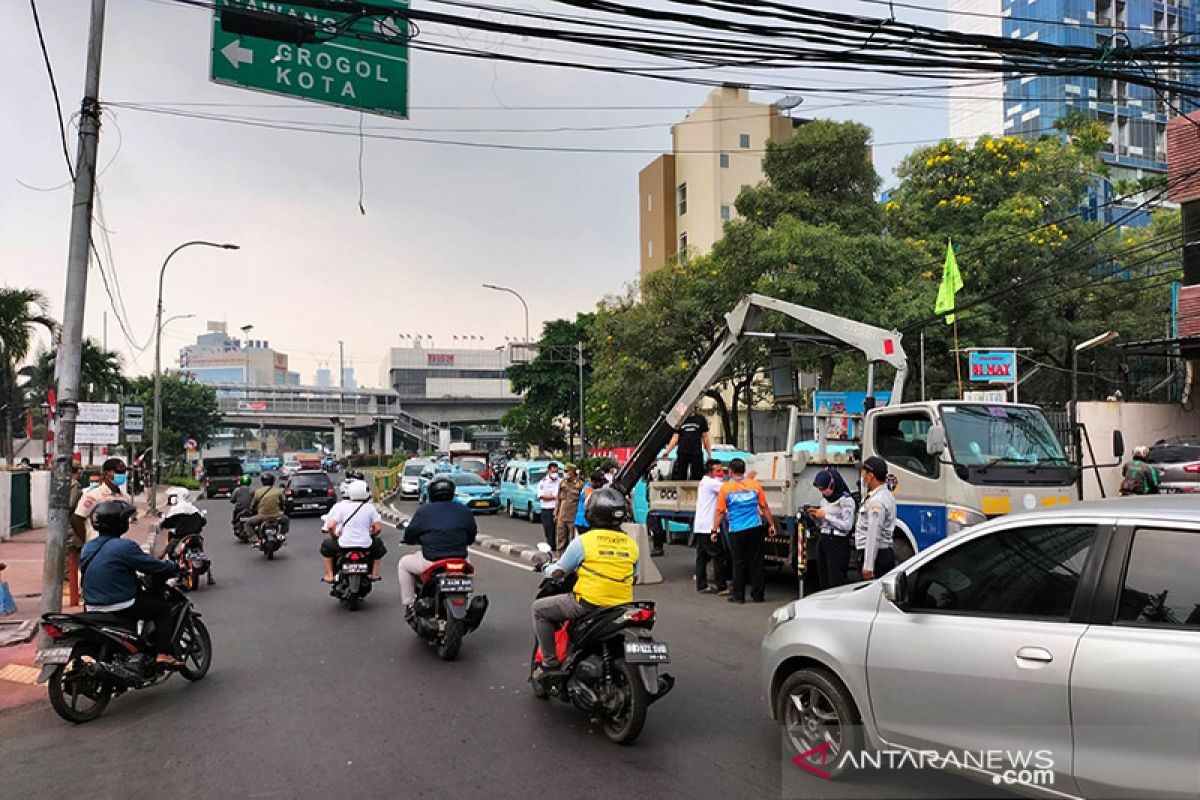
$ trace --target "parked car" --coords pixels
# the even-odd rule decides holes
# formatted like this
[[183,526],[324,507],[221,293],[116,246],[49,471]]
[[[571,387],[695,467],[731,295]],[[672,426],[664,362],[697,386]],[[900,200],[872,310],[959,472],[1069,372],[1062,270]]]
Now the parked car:
[[[455,483],[456,490],[454,502],[464,506],[476,513],[486,513],[494,515],[498,513],[501,507],[498,493],[495,487],[472,472],[460,471],[445,474]],[[427,485],[421,488],[420,503],[428,502]]]
[[210,498],[220,495],[231,495],[234,489],[239,485],[242,472],[242,466],[240,460],[235,457],[217,457],[203,459],[201,476],[206,496]]
[[550,460],[511,460],[506,466],[500,482],[500,506],[505,509],[509,517],[524,516],[532,522],[540,522],[540,507],[536,493],[537,484],[545,476],[550,463],[557,463]]
[[401,472],[401,480],[399,494],[401,499],[418,499],[420,495],[421,483],[420,477],[424,468],[430,464],[429,459],[415,458],[405,462]]
[[299,470],[288,478],[284,486],[284,510],[287,515],[292,516],[298,513],[326,513],[337,501],[336,490],[332,480],[326,472],[319,470]]
[[762,677],[771,715],[782,723],[793,752],[810,754],[808,763],[834,777],[854,768],[853,754],[862,750],[1041,753],[1040,767],[1050,760],[1051,786],[1045,774],[1022,775],[1006,761],[963,771],[966,776],[1041,797],[1196,797],[1195,723],[1200,717],[1200,599],[1200,499],[1188,496],[1146,496],[1064,506],[991,520],[939,543],[877,580],[827,590],[775,609],[762,648]]
[[1154,467],[1158,473],[1161,491],[1165,493],[1188,493],[1200,491],[1200,436],[1182,436],[1157,442],[1149,451],[1146,462]]

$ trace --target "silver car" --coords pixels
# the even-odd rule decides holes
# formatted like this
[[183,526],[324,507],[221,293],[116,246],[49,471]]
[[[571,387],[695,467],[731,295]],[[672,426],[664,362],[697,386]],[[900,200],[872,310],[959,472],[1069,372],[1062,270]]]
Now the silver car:
[[1200,436],[1183,436],[1157,442],[1149,451],[1145,461],[1157,470],[1161,491],[1165,493],[1181,493],[1200,492]]
[[876,768],[881,755],[910,754],[907,763],[953,771],[1036,797],[1200,797],[1200,496],[1146,496],[1072,505],[998,519],[976,526],[923,552],[880,579],[821,592],[775,610],[763,646],[763,680],[771,716],[781,723],[793,754],[807,754],[796,772],[834,778],[849,771]]

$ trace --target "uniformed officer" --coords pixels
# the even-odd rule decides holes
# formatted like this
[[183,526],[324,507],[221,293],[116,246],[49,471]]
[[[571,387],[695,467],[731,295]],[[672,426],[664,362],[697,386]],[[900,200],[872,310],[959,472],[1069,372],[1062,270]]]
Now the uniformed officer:
[[[110,458],[103,463],[101,470],[101,480],[98,486],[90,488],[83,492],[73,511],[74,515],[91,524],[86,534],[86,541],[94,540],[99,534],[91,518],[92,511],[101,503],[113,500],[120,500],[130,504],[130,498],[122,489],[126,481],[126,465],[120,458]],[[77,531],[80,526],[76,522],[71,528]]]
[[868,493],[861,505],[855,531],[856,562],[861,564],[862,578],[867,581],[888,572],[896,565],[893,547],[893,532],[895,527],[897,508],[892,492],[887,488],[888,464],[879,456],[871,456],[863,462],[861,470],[862,484]]

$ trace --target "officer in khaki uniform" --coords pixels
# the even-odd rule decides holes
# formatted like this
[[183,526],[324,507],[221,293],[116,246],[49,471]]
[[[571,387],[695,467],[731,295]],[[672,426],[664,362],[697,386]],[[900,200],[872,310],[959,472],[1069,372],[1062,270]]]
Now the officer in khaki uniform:
[[574,525],[579,499],[584,487],[584,482],[580,479],[576,465],[568,463],[564,468],[566,475],[559,485],[554,517],[556,530],[555,552],[562,554],[574,535]]

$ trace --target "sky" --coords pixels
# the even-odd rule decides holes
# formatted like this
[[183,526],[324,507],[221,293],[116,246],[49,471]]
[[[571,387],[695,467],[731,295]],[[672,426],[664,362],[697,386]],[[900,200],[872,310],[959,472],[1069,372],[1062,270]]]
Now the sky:
[[[106,108],[101,135],[97,241],[115,273],[130,333],[123,335],[95,265],[90,267],[85,334],[102,340],[119,353],[131,374],[149,374],[153,366],[152,332],[158,268],[175,245],[195,239],[237,243],[240,251],[189,248],[172,259],[164,283],[165,317],[192,314],[165,327],[163,365],[176,365],[179,348],[204,331],[206,321],[225,321],[231,331],[253,324],[253,336],[286,353],[306,384],[319,366],[337,366],[339,339],[361,384],[376,382],[382,358],[404,333],[431,336],[438,346],[452,346],[455,336],[480,336],[489,347],[523,336],[523,314],[517,298],[483,289],[485,281],[513,287],[527,299],[534,336],[543,321],[592,310],[605,295],[620,293],[638,274],[638,171],[670,145],[670,125],[703,102],[709,88],[549,67],[483,62],[422,52],[411,53],[410,119],[404,122],[210,83],[211,12],[163,0],[108,0],[100,97]],[[43,290],[57,319],[62,315],[71,197],[51,92],[27,1],[0,2],[0,26],[10,34],[0,55],[0,280],[5,285]],[[935,141],[948,133],[946,104],[926,101],[922,107],[813,95],[795,115],[859,121],[875,129],[875,166],[888,185],[898,160],[921,143]],[[632,149],[638,153],[528,152],[370,139],[362,143],[364,215],[359,208],[359,140],[161,115],[121,105],[226,104],[185,109],[277,120],[320,121],[383,134],[523,145]],[[38,9],[66,116],[77,110],[82,93],[89,4],[84,0],[37,0]],[[451,29],[422,31],[432,41],[462,40],[517,54],[564,47]],[[897,85],[879,76],[796,70],[781,77],[819,86]],[[846,0],[803,4],[879,15],[880,5]],[[943,26],[944,14],[907,11],[902,19]],[[546,131],[549,127],[647,126],[605,131]],[[633,57],[609,53],[596,59],[627,63]],[[752,99],[771,103],[779,96],[755,92]],[[513,5],[554,10],[549,1]]]

